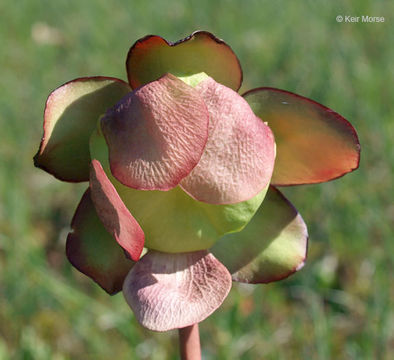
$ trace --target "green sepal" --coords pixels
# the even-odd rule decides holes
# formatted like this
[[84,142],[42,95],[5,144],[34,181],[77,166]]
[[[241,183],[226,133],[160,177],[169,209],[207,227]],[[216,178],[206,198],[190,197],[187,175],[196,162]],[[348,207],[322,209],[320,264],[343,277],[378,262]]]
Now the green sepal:
[[224,235],[210,251],[230,270],[234,281],[249,283],[267,283],[285,278],[303,267],[306,258],[308,238],[307,228],[301,216],[288,200],[275,187],[270,187],[264,202],[250,223],[240,233]]

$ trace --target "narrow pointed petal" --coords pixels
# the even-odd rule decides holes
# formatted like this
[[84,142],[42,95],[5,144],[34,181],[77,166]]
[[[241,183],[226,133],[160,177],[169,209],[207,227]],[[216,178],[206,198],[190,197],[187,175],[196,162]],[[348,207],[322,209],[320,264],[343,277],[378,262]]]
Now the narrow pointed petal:
[[253,197],[269,184],[273,170],[275,155],[275,148],[273,134],[267,125],[257,118],[245,100],[234,91],[209,78],[200,83],[196,87],[207,105],[210,117],[208,141],[203,155],[200,161],[190,174],[181,183],[181,187],[190,195],[198,200],[213,204],[226,204],[235,203],[247,200]]
[[98,217],[90,196],[90,188],[84,194],[77,208],[71,224],[72,231],[68,235],[66,245],[66,253],[67,257],[73,266],[86,275],[91,278],[107,292],[112,295],[118,292],[122,289],[123,281],[134,263],[133,261],[127,259],[123,250],[106,230]]
[[144,235],[143,231],[138,223],[131,214],[119,196],[116,190],[106,175],[99,161],[95,159],[91,163],[90,185],[91,191],[91,196],[98,215],[108,232],[114,237],[119,244],[125,250],[132,260],[137,261],[141,254],[144,244]]
[[318,183],[328,181],[339,177],[358,168],[360,156],[360,146],[356,132],[350,123],[340,115],[313,100],[282,90],[270,88],[259,88],[249,91],[243,95],[250,105],[257,116],[267,123],[274,133],[277,147],[277,156],[272,181],[272,185],[292,185]]
[[237,91],[240,87],[242,82],[242,69],[236,56],[232,50],[224,41],[217,38],[211,33],[204,31],[197,31],[187,37],[174,43],[169,42],[159,36],[151,35],[138,40],[130,49],[126,61],[126,66],[129,82],[134,89],[140,86],[157,79],[166,73],[171,73],[178,77],[190,76],[197,73],[204,72],[219,82]]
[[234,281],[249,283],[267,283],[280,280],[285,278],[302,268],[306,259],[308,238],[307,229],[302,217],[287,199],[274,187],[271,186],[261,207],[249,224],[239,233],[225,235],[210,251],[231,271]]
[[126,300],[133,311],[138,321],[146,328],[156,331],[165,331],[177,328],[182,328],[200,322],[206,318],[220,306],[228,294],[231,287],[231,276],[227,269],[211,254],[206,251],[172,254],[149,251],[135,266],[127,276],[123,286],[123,292]]
[[114,176],[124,185],[141,190],[168,190],[176,186],[196,165],[200,159],[207,141],[209,117],[208,112],[203,100],[199,95],[197,91],[172,75],[168,74],[158,80],[150,83],[136,90],[125,97],[115,107],[108,111],[101,121],[102,131],[108,145],[111,170]]
[[46,103],[44,115],[44,132],[38,152],[34,158],[35,166],[39,167],[61,180],[73,182],[89,181],[89,166],[90,162],[89,149],[89,138],[96,125],[99,116],[112,106],[131,90],[128,84],[119,79],[106,77],[88,77],[73,80],[59,87],[50,94]]

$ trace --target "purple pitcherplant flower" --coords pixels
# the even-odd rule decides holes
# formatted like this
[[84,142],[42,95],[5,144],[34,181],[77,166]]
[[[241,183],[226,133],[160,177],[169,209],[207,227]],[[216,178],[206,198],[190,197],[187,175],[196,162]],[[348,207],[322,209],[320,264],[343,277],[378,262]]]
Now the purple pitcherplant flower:
[[[76,210],[66,244],[67,257],[76,268],[91,278],[110,294],[123,290],[126,299],[141,324],[150,329],[160,331],[185,327],[203,320],[219,307],[229,292],[232,280],[249,283],[266,283],[282,279],[300,269],[305,262],[308,236],[306,225],[298,212],[276,187],[324,182],[337,178],[358,168],[360,148],[356,132],[348,121],[338,114],[314,101],[286,91],[264,87],[251,90],[241,96],[237,93],[242,81],[242,71],[238,60],[229,46],[208,32],[199,31],[175,43],[170,43],[158,36],[148,36],[137,41],[130,49],[126,62],[128,81],[107,77],[89,77],[75,79],[59,87],[48,96],[44,116],[44,133],[34,164],[61,180],[70,182],[89,181],[89,186]],[[143,248],[148,251],[140,258]]]

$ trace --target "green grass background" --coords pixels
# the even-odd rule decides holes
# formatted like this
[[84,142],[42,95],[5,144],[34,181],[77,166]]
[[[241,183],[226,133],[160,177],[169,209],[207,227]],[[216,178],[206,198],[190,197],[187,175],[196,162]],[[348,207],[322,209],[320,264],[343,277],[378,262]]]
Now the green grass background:
[[[0,271],[0,359],[96,359],[177,359],[177,332],[155,333],[140,328],[120,294],[110,298],[98,286],[72,268],[65,258],[64,243],[72,214],[86,185],[62,183],[33,166],[32,157],[37,150],[42,131],[42,115],[46,98],[50,91],[68,80],[82,76],[105,75],[126,79],[124,62],[127,51],[134,41],[147,34],[158,34],[173,42],[198,29],[208,30],[227,41],[238,55],[244,70],[244,90],[263,85],[285,89],[309,97],[334,109],[352,122],[358,131],[362,147],[362,158],[359,170],[337,181],[320,185],[286,188],[284,192],[298,208],[309,226],[310,237],[309,260],[302,271],[282,282],[251,287],[235,285],[220,310],[200,325],[204,359],[394,359],[393,316],[393,234],[394,204],[393,200],[394,136],[394,2],[373,0],[335,1],[202,0],[196,1],[155,0],[143,1],[89,0],[15,1],[0,0]],[[384,24],[337,23],[335,19],[338,14],[384,16]]]

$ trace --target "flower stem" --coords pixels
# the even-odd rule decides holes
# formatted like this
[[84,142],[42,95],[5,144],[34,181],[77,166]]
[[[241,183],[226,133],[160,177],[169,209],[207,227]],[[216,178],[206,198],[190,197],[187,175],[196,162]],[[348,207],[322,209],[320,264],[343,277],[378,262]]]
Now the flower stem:
[[179,329],[179,340],[181,359],[184,360],[201,360],[201,355],[200,340],[198,323],[184,328]]

